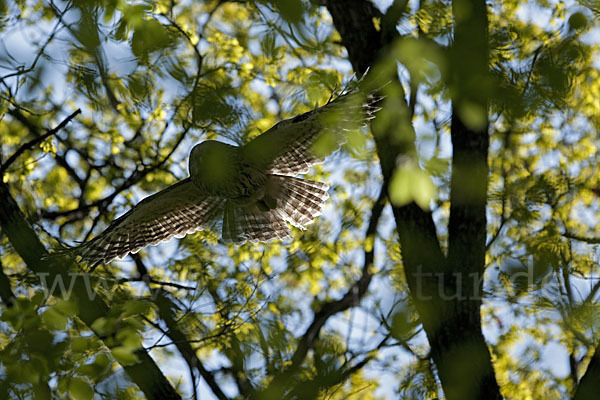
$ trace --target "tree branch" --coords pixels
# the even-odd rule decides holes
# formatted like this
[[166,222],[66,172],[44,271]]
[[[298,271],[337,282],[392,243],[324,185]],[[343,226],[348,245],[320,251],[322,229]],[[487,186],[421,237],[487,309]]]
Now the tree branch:
[[323,327],[332,316],[359,304],[361,299],[366,294],[373,275],[372,269],[374,260],[374,241],[378,224],[386,202],[386,191],[382,188],[379,196],[373,206],[369,223],[365,235],[365,242],[372,241],[373,245],[365,246],[364,261],[361,277],[352,286],[341,299],[324,303],[314,316],[313,321],[299,340],[296,350],[291,359],[291,365],[275,377],[264,391],[251,398],[282,398],[284,391],[289,389],[289,382],[301,366],[305,359],[309,349],[313,346]]
[[15,296],[11,288],[10,281],[8,277],[5,273],[1,261],[0,262],[0,297],[7,307],[12,307],[14,303]]
[[[0,226],[15,250],[22,257],[28,268],[40,277],[46,277],[53,282],[59,280],[72,282],[72,294],[76,299],[79,306],[78,317],[92,330],[93,323],[99,318],[108,316],[109,307],[94,290],[87,285],[83,279],[75,279],[70,271],[78,271],[78,266],[73,260],[65,256],[56,256],[50,257],[31,226],[27,221],[9,191],[7,185],[0,180]],[[148,353],[142,348],[135,352],[138,362],[122,366],[131,379],[142,391],[148,399],[165,400],[180,400],[181,398],[162,373]],[[96,333],[103,340],[103,336]],[[115,345],[119,345],[118,341]]]
[[87,212],[89,210],[96,207],[101,208],[105,208],[122,192],[128,189],[140,181],[150,173],[156,170],[166,163],[182,142],[190,128],[186,127],[180,134],[180,135],[170,151],[159,161],[155,163],[133,171],[112,193],[102,198],[86,204],[82,204],[75,208],[69,210],[55,211],[41,211],[41,218],[54,219],[59,217],[75,215]]
[[[27,142],[22,145],[9,157],[7,161],[0,166],[0,177],[4,174],[7,168],[22,154],[26,151],[29,150],[49,137],[56,134],[59,130],[66,126],[74,117],[81,113],[81,109],[78,109],[66,118],[56,127],[47,131],[46,133],[41,135],[37,132],[32,132],[37,136],[28,142]],[[23,117],[21,113],[16,110],[10,110],[9,114],[13,116],[17,119],[22,122],[21,117]]]
[[[155,302],[158,308],[160,318],[164,321],[168,329],[166,333],[178,350],[188,365],[191,371],[197,370],[215,395],[220,400],[228,400],[228,398],[221,389],[212,372],[207,370],[202,363],[183,332],[179,328],[173,309],[176,307],[161,289]],[[136,265],[138,274],[141,280],[147,281],[150,276],[146,267],[138,254],[130,254]]]
[[600,244],[600,238],[588,237],[567,233],[566,233],[562,235],[569,239],[571,239],[583,242],[590,244]]
[[[292,363],[290,369],[298,368],[305,358],[309,348],[310,348],[319,334],[321,329],[330,317],[351,307],[358,305],[361,299],[366,293],[373,275],[371,269],[373,265],[374,257],[374,245],[370,246],[366,246],[364,254],[364,261],[361,278],[357,280],[341,299],[324,303],[319,311],[314,315],[313,321],[300,340],[298,347],[291,359]],[[380,194],[373,206],[369,223],[365,235],[365,241],[374,241],[377,227],[381,215],[386,202],[386,198],[385,191],[382,189]]]
[[[242,350],[240,342],[234,334],[229,337],[228,349],[225,353],[232,365],[229,367],[230,373],[237,386],[239,391],[244,398],[252,398],[256,393],[255,389],[251,382],[248,378],[245,367],[245,361],[244,354]],[[225,320],[233,319],[226,310],[226,307],[223,306],[223,301],[217,292],[216,288],[208,286],[208,292],[214,300],[215,304],[221,306],[216,308],[217,310]]]

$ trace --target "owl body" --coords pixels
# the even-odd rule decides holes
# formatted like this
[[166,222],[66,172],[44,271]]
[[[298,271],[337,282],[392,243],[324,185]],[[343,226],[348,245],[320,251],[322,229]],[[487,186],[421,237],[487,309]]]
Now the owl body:
[[189,159],[189,171],[192,182],[199,188],[210,195],[219,196],[229,199],[238,199],[242,201],[246,199],[259,199],[263,197],[266,180],[266,173],[251,165],[245,160],[239,147],[212,140],[206,140],[193,147]]
[[180,237],[200,229],[220,227],[223,241],[237,243],[246,241],[259,242],[290,237],[291,233],[288,224],[303,230],[320,215],[328,196],[328,185],[295,177],[309,171],[311,166],[322,161],[323,155],[314,151],[313,146],[323,133],[334,134],[328,139],[337,141],[337,134],[365,124],[378,109],[374,104],[380,100],[371,94],[361,98],[359,93],[346,93],[323,106],[279,123],[243,146],[236,146],[208,139],[193,147],[189,159],[189,177],[143,200],[125,214],[115,220],[98,236],[72,250],[78,255],[94,264],[111,261],[173,237]]

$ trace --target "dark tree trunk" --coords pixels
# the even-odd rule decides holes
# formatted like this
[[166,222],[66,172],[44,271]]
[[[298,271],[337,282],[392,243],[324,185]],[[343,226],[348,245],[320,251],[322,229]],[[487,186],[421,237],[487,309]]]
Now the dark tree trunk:
[[573,400],[594,400],[598,399],[600,391],[600,346],[596,346],[595,353],[590,362],[584,374],[580,380],[575,393]]
[[[487,170],[488,135],[486,121],[477,129],[469,129],[454,111],[452,120],[453,168],[451,191],[452,206],[449,227],[449,248],[447,258],[441,250],[432,216],[413,203],[393,209],[401,246],[404,268],[412,299],[420,316],[431,347],[431,355],[436,365],[445,395],[450,400],[480,400],[501,399],[489,352],[481,330],[480,306],[481,302],[481,280],[485,265]],[[386,49],[398,36],[395,30],[395,21],[384,16],[367,0],[324,0],[324,4],[329,11],[356,72],[360,74],[376,64],[380,57],[385,57]],[[469,1],[472,12],[470,18],[458,20],[454,47],[461,52],[465,51],[475,58],[473,67],[478,77],[484,79],[487,74],[487,15],[484,1]],[[399,155],[414,153],[414,144],[394,141],[390,132],[373,132],[385,182],[389,183]],[[466,88],[465,97],[472,86],[472,80],[464,80],[466,73],[452,81],[459,93]],[[485,111],[487,95],[485,91],[473,100]],[[401,124],[412,130],[408,112],[399,109],[399,114],[407,117]],[[377,29],[374,24],[374,17],[390,24]],[[476,42],[474,47],[464,41]]]

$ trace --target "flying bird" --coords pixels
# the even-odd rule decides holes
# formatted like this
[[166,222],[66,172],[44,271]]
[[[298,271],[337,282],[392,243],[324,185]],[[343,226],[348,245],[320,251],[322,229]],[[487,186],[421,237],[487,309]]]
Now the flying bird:
[[315,144],[322,139],[338,148],[344,131],[358,128],[374,117],[380,98],[373,94],[365,95],[355,91],[345,91],[334,100],[330,99],[327,104],[295,117],[282,121],[244,145],[236,146],[213,140],[203,141],[192,148],[189,158],[189,177],[180,181],[165,189],[144,199],[123,215],[112,222],[101,234],[89,241],[69,250],[92,264],[107,263],[148,246],[199,230],[220,226],[223,241],[231,243],[260,242],[291,237],[291,232],[288,223],[302,230],[319,216],[328,197],[328,184],[302,179],[296,176],[309,172],[310,167],[321,162],[326,155]]

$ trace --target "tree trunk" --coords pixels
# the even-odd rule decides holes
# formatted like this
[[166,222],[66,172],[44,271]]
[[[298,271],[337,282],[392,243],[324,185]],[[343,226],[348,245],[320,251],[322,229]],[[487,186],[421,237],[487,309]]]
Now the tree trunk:
[[[480,400],[501,399],[489,352],[481,330],[480,306],[481,302],[481,279],[484,271],[486,227],[485,209],[487,190],[487,157],[488,145],[487,122],[476,130],[470,130],[454,112],[452,127],[453,148],[452,209],[449,230],[449,253],[447,258],[441,250],[432,216],[413,203],[400,207],[394,206],[393,210],[402,251],[403,265],[412,300],[420,316],[431,347],[431,355],[436,365],[445,395],[450,400]],[[370,2],[363,0],[324,0],[325,4],[341,37],[355,71],[360,75],[386,54],[386,48],[399,36],[395,29],[395,20],[389,20],[390,26],[375,27],[374,19],[387,20]],[[471,19],[459,21],[465,27],[456,38],[459,42],[469,37],[462,33],[476,31],[480,38],[475,49],[475,69],[484,77],[487,73],[487,16],[484,1],[469,2],[472,7]],[[388,132],[373,132],[385,183],[389,184],[398,156],[414,153],[414,143],[397,143]],[[485,112],[486,97],[484,92],[478,102]],[[466,176],[471,171],[467,166],[471,163],[476,173],[471,177]],[[411,120],[405,120],[401,124],[412,130]],[[399,110],[400,115],[408,117],[410,113]],[[457,79],[459,86],[463,82]]]

